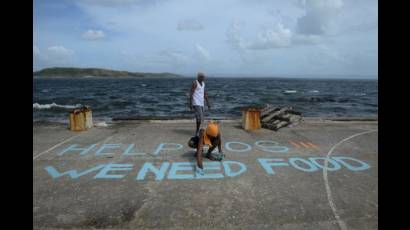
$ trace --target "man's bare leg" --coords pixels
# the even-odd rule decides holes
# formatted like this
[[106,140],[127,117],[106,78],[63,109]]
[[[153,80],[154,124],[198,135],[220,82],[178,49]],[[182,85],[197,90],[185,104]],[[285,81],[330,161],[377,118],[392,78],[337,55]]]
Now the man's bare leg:
[[199,134],[198,132],[201,125],[201,123],[202,122],[198,121],[196,123],[196,135],[200,135]]
[[217,147],[215,146],[213,146],[209,148],[207,152],[206,157],[207,158],[211,160],[213,160],[212,155],[211,156],[212,151]]
[[197,166],[202,169],[203,169],[203,155],[201,151],[199,152],[197,152],[196,157],[197,162]]
[[202,128],[199,132],[199,141],[197,147],[196,155],[197,165],[197,172],[203,175],[204,174],[203,169],[203,139],[204,131]]

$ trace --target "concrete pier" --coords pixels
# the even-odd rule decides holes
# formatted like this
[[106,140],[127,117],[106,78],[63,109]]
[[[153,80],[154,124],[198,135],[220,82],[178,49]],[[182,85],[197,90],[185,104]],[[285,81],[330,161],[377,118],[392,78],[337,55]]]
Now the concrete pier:
[[33,124],[33,182],[33,222],[36,229],[243,229],[378,229],[378,122],[373,120],[359,120],[355,121],[320,119],[306,119],[299,126],[283,128],[276,132],[265,129],[246,131],[241,128],[241,120],[221,120],[223,148],[226,158],[222,163],[205,160],[205,176],[196,175],[194,169],[195,162],[194,151],[187,146],[188,139],[194,134],[195,122],[188,120],[118,122],[105,127],[95,127],[84,132],[70,132],[64,124]]

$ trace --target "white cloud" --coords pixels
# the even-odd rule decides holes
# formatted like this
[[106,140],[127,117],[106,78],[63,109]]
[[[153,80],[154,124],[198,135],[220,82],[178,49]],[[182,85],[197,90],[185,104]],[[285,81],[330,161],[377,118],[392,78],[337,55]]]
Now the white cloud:
[[162,50],[158,52],[151,54],[128,51],[124,50],[120,52],[125,64],[132,70],[152,72],[167,71],[171,72],[177,70],[183,70],[190,63],[191,59],[183,53],[178,51],[172,50]]
[[[350,53],[368,69],[377,61],[377,0],[288,0],[259,0],[255,1],[243,0],[216,0],[204,1],[199,7],[197,1],[185,0],[76,0],[63,2],[68,6],[66,10],[74,8],[80,10],[57,17],[52,13],[46,13],[33,22],[36,29],[33,35],[33,55],[50,57],[50,51],[58,54],[59,50],[49,51],[50,42],[64,42],[65,48],[76,47],[75,61],[79,63],[108,65],[137,69],[148,69],[155,71],[186,71],[206,67],[212,70],[218,62],[220,68],[227,72],[248,71],[273,73],[278,72],[296,71],[305,72],[315,65],[320,73],[324,64],[305,60],[300,58],[317,52],[315,45],[326,45],[331,50],[321,49],[321,53],[331,53],[327,59],[330,73],[333,67],[336,72],[348,71],[339,66],[341,62],[338,58],[331,58],[335,50],[343,57],[343,52]],[[80,40],[86,29],[101,30],[105,33],[103,50],[96,44],[86,43]],[[123,56],[118,57],[121,49],[133,54],[127,61],[119,61]],[[116,35],[110,39],[105,39],[109,36],[108,31]],[[367,61],[371,55],[375,56],[372,62]],[[293,67],[297,61],[300,68]],[[77,39],[71,35],[77,33]],[[368,54],[367,50],[375,51]],[[99,34],[94,32],[92,37]],[[85,26],[84,30],[77,31]]]
[[33,45],[33,69],[39,69],[47,67],[60,66],[68,66],[72,64],[74,60],[74,51],[70,49],[65,48],[65,47],[60,45],[56,46],[52,46],[45,49],[41,49],[39,48],[35,45]]
[[48,56],[53,58],[60,59],[65,59],[71,57],[74,53],[75,52],[62,46],[52,46],[47,49],[48,53]]
[[88,40],[96,40],[101,39],[105,37],[105,33],[101,30],[93,30],[91,29],[86,31],[82,34],[82,38]]
[[177,26],[177,30],[182,31],[198,31],[203,29],[203,28],[202,24],[195,20],[191,19],[184,19],[186,20],[179,21]]
[[291,42],[292,34],[290,30],[283,27],[282,23],[278,23],[272,28],[266,29],[259,33],[256,41],[253,41],[246,45],[246,48],[251,49],[270,49],[275,48],[286,47],[290,46]]
[[205,48],[198,44],[195,45],[195,46],[197,53],[200,58],[201,59],[207,61],[211,60],[210,54],[208,50],[205,49]]
[[190,58],[189,58],[183,53],[178,51],[170,50],[163,50],[159,52],[158,53],[158,54],[153,56],[151,59],[151,62],[155,62],[160,63],[167,65],[174,66],[172,65],[183,66],[189,63],[190,62]]
[[334,49],[331,48],[325,45],[318,45],[314,47],[316,52],[307,54],[307,57],[310,62],[314,64],[320,64],[316,66],[319,66],[323,64],[338,63],[342,64],[344,61],[343,57],[340,54],[338,50]]
[[233,48],[239,49],[261,50],[288,47],[292,44],[293,34],[290,29],[284,27],[282,23],[279,22],[273,25],[258,32],[257,38],[252,40],[243,38],[241,29],[244,27],[244,23],[235,22],[231,24],[226,33],[227,38],[227,42],[230,43]]
[[244,25],[246,25],[244,23],[239,21],[236,21],[231,23],[226,32],[227,42],[235,49],[241,49],[244,47],[243,42],[244,42],[242,37],[241,34],[241,30]]
[[298,34],[294,34],[292,37],[292,44],[296,45],[298,44],[302,45],[317,44],[322,42],[323,40],[324,39],[320,36],[316,35],[310,35]]
[[335,23],[339,25],[338,29],[338,34],[340,35],[353,37],[353,34],[361,33],[370,34],[377,34],[376,30],[378,29],[378,5],[376,0],[375,3],[377,4],[372,4],[373,0],[369,1],[365,0],[358,0],[354,1],[346,1],[343,3],[343,7]]
[[329,28],[332,24],[332,20],[336,17],[340,10],[343,5],[342,0],[300,0],[300,5],[305,11],[305,15],[298,18],[297,23],[297,31],[302,34],[314,35],[318,35],[325,34]]
[[126,50],[120,51],[121,56],[130,68],[134,69],[138,69],[140,71],[152,71],[157,72],[159,68],[163,71],[179,71],[186,74],[199,69],[207,70],[210,65],[217,66],[218,62],[212,59],[210,52],[202,45],[197,43],[192,48],[189,52],[184,52],[179,50],[169,49],[164,49],[154,53],[139,53]]

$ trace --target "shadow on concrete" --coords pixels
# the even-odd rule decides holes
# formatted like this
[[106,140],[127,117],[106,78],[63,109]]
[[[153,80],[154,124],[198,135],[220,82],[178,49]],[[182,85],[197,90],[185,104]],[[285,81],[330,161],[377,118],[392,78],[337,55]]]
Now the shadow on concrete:
[[172,131],[178,134],[182,134],[181,135],[187,136],[187,142],[189,139],[190,138],[195,135],[195,127],[193,127],[192,130],[180,129],[175,129]]
[[243,129],[242,126],[243,125],[235,125],[232,127],[239,129]]
[[196,150],[191,150],[182,154],[182,157],[187,158],[191,158],[193,160],[197,159],[196,158],[196,154],[195,156],[196,152]]

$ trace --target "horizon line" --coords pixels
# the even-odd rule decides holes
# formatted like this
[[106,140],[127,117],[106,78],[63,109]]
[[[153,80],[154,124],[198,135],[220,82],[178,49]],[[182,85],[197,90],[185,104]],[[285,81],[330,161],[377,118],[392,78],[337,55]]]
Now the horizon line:
[[[207,74],[205,71],[205,76],[210,78],[225,77],[251,78],[302,78],[325,79],[378,79],[378,74],[335,74],[325,73],[311,74],[313,73],[305,74],[282,74],[278,73],[272,74],[259,74],[245,73],[247,74],[241,73],[242,74],[236,73],[213,73],[211,72]],[[154,72],[148,71],[138,71],[122,70],[114,68],[104,67],[60,67],[56,66],[54,67],[46,67],[37,69],[37,70],[33,69],[33,73],[36,72],[51,68],[73,68],[86,69],[90,68],[103,69],[117,71],[124,71],[134,73],[166,73],[180,75],[186,77],[195,77],[196,73],[189,74],[185,73],[181,73],[170,71]]]

